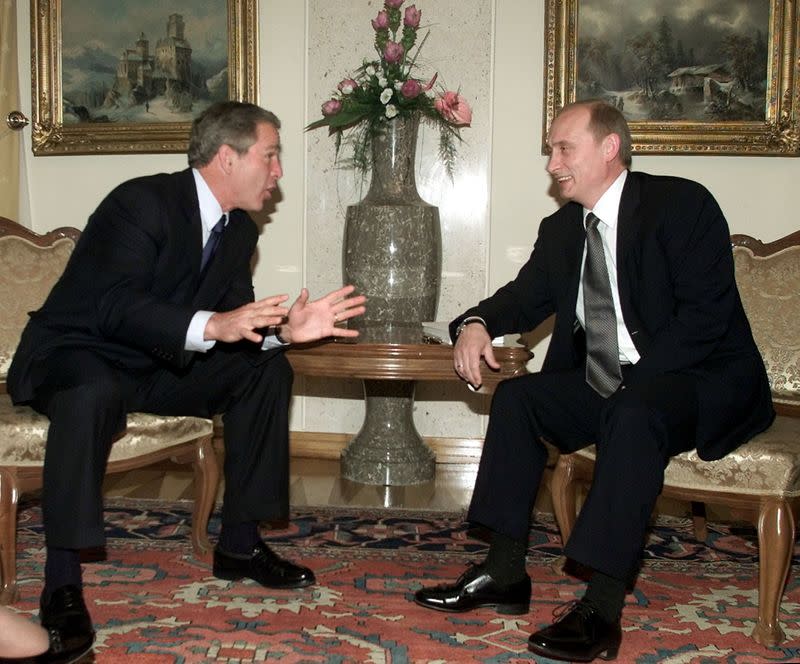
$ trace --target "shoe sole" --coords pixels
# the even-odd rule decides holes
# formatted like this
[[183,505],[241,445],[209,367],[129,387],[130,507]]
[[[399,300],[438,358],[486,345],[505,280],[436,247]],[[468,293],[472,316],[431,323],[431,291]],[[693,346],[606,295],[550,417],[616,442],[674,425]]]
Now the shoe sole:
[[265,588],[274,589],[298,589],[307,587],[315,584],[317,579],[313,579],[282,585],[270,585],[264,584],[248,576],[236,573],[231,573],[213,570],[213,576],[223,580],[238,581],[243,579],[247,579],[251,580]]
[[596,659],[600,659],[606,661],[611,661],[616,660],[618,653],[618,649],[608,649],[603,651],[592,657],[577,658],[574,654],[554,652],[543,649],[539,649],[529,643],[528,650],[537,655],[551,659],[572,662],[591,662]]
[[85,648],[76,653],[71,653],[62,657],[48,658],[46,653],[24,661],[28,661],[38,663],[42,662],[46,664],[74,664],[78,662],[88,654],[93,651],[94,641]]
[[529,604],[525,605],[519,604],[508,604],[486,603],[475,604],[469,607],[460,609],[454,609],[441,606],[437,606],[425,603],[414,598],[415,603],[422,607],[448,613],[465,613],[480,608],[488,608],[492,609],[497,613],[503,615],[523,615],[529,613]]

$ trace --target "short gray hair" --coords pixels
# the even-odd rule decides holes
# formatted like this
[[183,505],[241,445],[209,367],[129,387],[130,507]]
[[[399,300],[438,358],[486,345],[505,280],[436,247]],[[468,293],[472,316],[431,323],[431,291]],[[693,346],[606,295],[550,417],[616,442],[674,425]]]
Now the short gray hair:
[[244,154],[255,143],[258,124],[267,123],[280,130],[280,122],[275,114],[252,103],[233,101],[225,101],[212,104],[195,119],[192,124],[188,152],[188,162],[191,167],[198,168],[208,165],[222,145],[228,145],[240,155]]

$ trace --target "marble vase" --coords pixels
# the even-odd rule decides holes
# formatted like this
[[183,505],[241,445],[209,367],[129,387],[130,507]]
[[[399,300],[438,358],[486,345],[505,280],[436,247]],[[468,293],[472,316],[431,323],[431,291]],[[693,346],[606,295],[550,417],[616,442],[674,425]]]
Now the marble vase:
[[[435,320],[441,279],[441,234],[438,208],[423,201],[416,188],[415,162],[419,117],[415,115],[391,119],[372,140],[372,175],[369,189],[363,200],[347,208],[343,248],[344,283],[354,284],[368,298],[366,314],[350,322],[359,330],[361,343],[415,343],[421,340],[421,322]],[[363,426],[341,454],[342,477],[362,483],[381,485],[408,485],[433,481],[435,468],[434,454],[418,434],[413,422],[414,381],[386,381],[364,380],[366,414]]]

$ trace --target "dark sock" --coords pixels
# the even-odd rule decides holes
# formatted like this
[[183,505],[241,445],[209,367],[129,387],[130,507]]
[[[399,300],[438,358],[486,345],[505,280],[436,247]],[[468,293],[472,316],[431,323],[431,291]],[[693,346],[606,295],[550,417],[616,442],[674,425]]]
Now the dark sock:
[[504,586],[521,580],[526,577],[526,566],[527,540],[518,540],[494,531],[488,554],[485,563],[485,570],[497,583]]
[[258,522],[253,521],[238,523],[223,523],[221,529],[218,546],[226,552],[231,553],[248,554],[252,552],[254,546],[261,540],[258,528]]
[[606,622],[616,622],[620,617],[623,608],[626,591],[626,582],[594,570],[590,580],[583,600],[592,606]]
[[42,599],[46,604],[54,591],[66,585],[75,585],[82,588],[82,577],[80,563],[79,550],[51,547],[47,547],[46,552],[45,575],[45,585],[42,595]]

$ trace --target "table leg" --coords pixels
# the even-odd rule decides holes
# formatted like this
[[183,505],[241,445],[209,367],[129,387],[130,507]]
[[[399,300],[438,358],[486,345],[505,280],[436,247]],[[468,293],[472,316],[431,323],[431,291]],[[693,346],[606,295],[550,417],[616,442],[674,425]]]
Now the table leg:
[[435,456],[416,430],[413,420],[414,381],[396,381],[364,380],[366,414],[362,428],[341,453],[341,473],[344,478],[361,483],[375,485],[410,485],[433,481],[435,472]]

